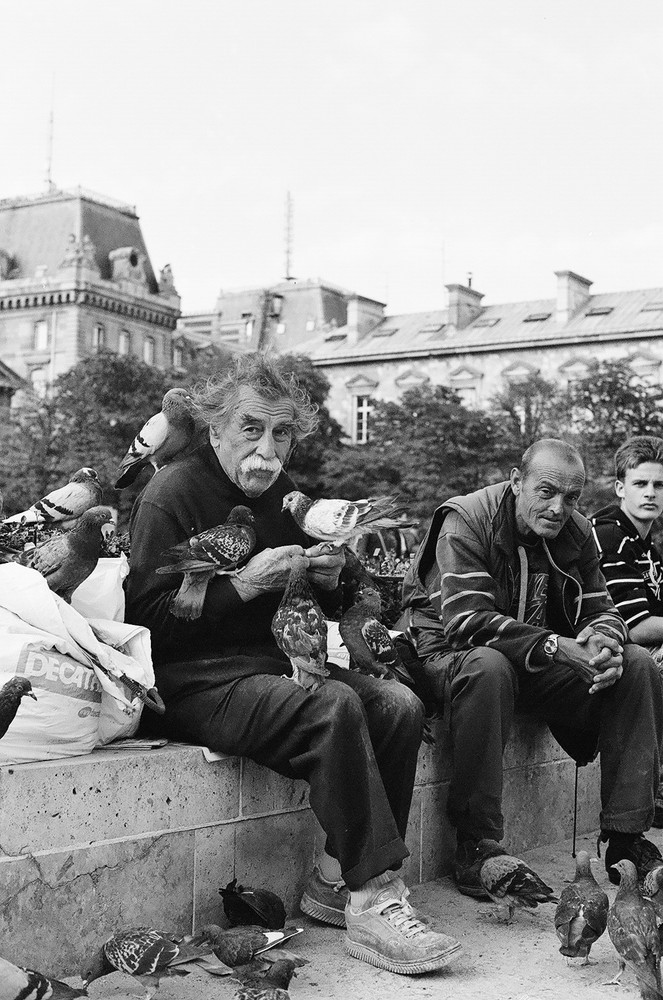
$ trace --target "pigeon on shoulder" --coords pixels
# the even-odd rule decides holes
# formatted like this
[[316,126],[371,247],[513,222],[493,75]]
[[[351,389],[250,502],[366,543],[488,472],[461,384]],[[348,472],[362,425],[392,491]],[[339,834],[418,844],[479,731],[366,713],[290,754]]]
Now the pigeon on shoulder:
[[120,490],[132,484],[144,468],[152,465],[155,471],[172,461],[183,452],[191,442],[196,431],[196,423],[191,411],[192,398],[184,388],[176,387],[167,391],[163,397],[161,410],[149,418],[137,434],[126,453],[120,465],[118,478],[115,483],[115,488]]

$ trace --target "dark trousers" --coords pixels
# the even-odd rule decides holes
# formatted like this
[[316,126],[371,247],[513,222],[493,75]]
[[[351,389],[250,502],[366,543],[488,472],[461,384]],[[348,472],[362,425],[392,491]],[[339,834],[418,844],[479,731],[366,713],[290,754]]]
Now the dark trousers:
[[[570,668],[554,666],[532,673],[517,668],[500,652],[484,647],[462,652],[425,657],[426,672],[436,680],[438,696],[448,697],[453,760],[448,806],[448,815],[460,834],[477,839],[485,836],[500,841],[503,836],[502,795],[503,778],[502,755],[511,729],[515,707],[538,717],[554,728],[591,737],[600,755],[601,787],[600,829],[639,833],[651,826],[659,777],[659,762],[663,732],[663,693],[658,671],[649,654],[639,646],[627,645],[624,650],[624,672],[618,683],[590,697],[587,687]],[[420,644],[420,654],[425,655],[425,643]]]
[[[181,692],[169,699],[162,729],[170,737],[208,746],[215,751],[247,757],[289,778],[303,778],[310,784],[310,804],[327,837],[326,852],[339,860],[344,880],[350,889],[360,888],[369,878],[398,867],[409,853],[404,843],[423,724],[423,703],[400,682],[379,680],[330,665],[330,679],[316,692],[308,692],[279,674],[287,665],[274,659],[273,672],[241,677],[202,691]],[[187,664],[169,665],[169,675],[180,669],[186,677]]]

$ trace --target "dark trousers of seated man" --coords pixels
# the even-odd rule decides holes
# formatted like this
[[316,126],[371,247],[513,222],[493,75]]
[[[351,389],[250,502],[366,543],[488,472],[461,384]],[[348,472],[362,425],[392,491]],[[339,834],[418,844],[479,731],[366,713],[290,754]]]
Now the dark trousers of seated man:
[[601,781],[600,829],[639,834],[650,827],[653,818],[654,800],[659,781],[660,735],[663,731],[663,692],[658,670],[649,654],[639,646],[629,644],[624,648],[623,675],[613,686],[589,696],[587,687],[570,668],[551,665],[532,673],[513,665],[501,652],[485,647],[439,655],[434,652],[435,633],[416,629],[418,652],[425,662],[425,670],[440,700],[448,697],[453,760],[447,812],[458,833],[459,840],[489,838],[500,841],[504,835],[502,808],[503,752],[511,730],[515,708],[541,718],[556,733],[565,733],[564,747],[578,735],[588,754],[574,754],[584,764],[596,749],[600,755]]
[[[167,707],[163,718],[145,712],[143,730],[210,747],[215,751],[247,757],[287,777],[304,779],[310,784],[310,804],[327,837],[326,852],[339,861],[345,883],[352,891],[388,869],[398,869],[409,853],[404,843],[423,725],[423,703],[399,682],[372,678],[330,664],[330,678],[316,692],[308,692],[282,675],[287,664],[275,657],[250,658],[252,667],[267,671],[209,685],[211,660],[166,664],[157,669],[157,683]],[[234,666],[240,673],[242,657],[234,657]]]

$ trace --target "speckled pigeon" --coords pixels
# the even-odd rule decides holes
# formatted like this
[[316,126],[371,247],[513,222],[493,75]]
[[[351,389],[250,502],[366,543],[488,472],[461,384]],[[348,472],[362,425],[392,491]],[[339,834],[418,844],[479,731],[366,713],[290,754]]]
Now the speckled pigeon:
[[314,501],[300,491],[292,491],[283,498],[282,510],[288,510],[295,521],[306,534],[313,538],[339,545],[363,534],[384,527],[401,527],[403,522],[394,517],[402,508],[393,497],[383,496],[353,501],[342,499],[319,499]]
[[229,967],[235,967],[245,965],[258,955],[282,944],[287,940],[300,933],[302,929],[294,926],[286,927],[280,930],[271,930],[253,925],[240,926],[224,929],[215,924],[206,924],[190,938],[192,945],[200,947],[209,946],[219,960]]
[[612,866],[620,875],[619,889],[609,912],[607,925],[610,938],[619,955],[619,970],[609,985],[617,984],[628,962],[635,973],[643,1000],[661,1000],[661,972],[660,968],[661,948],[654,905],[642,895],[638,883],[637,869],[631,861],[623,859]]
[[190,620],[198,619],[202,612],[208,584],[216,574],[231,573],[247,560],[256,544],[253,513],[246,506],[236,506],[231,510],[225,523],[202,532],[167,550],[163,556],[174,561],[157,569],[157,574],[182,573],[184,578],[177,594],[171,603],[170,610],[175,617]]
[[323,685],[329,673],[326,666],[328,629],[324,615],[313,594],[306,575],[306,561],[301,557],[294,556],[292,560],[290,576],[280,604],[272,621],[272,632],[278,646],[291,661],[293,681],[307,690],[314,691]]
[[516,857],[506,854],[496,841],[482,838],[477,845],[477,861],[483,859],[479,872],[479,879],[488,896],[497,904],[497,912],[487,911],[490,915],[505,917],[505,922],[510,924],[516,907],[535,908],[539,903],[552,902],[557,903],[558,899],[553,895],[553,889],[546,885],[539,876],[522,861]]
[[560,953],[570,958],[583,957],[583,965],[589,964],[589,954],[592,946],[605,931],[607,924],[609,902],[606,894],[597,883],[591,871],[589,854],[585,851],[579,851],[576,860],[576,872],[573,881],[562,890],[555,914],[555,928],[561,944]]
[[27,696],[36,701],[38,697],[33,693],[31,681],[24,677],[15,676],[5,683],[0,691],[0,739],[5,735],[16,715],[23,697]]
[[67,484],[54,490],[26,510],[5,519],[3,524],[57,524],[63,527],[69,527],[87,510],[100,504],[102,497],[102,489],[96,471],[91,468],[85,467],[78,470]]
[[88,995],[86,990],[74,988],[63,982],[30,969],[20,967],[0,957],[0,1000],[71,1000],[75,998]]
[[143,469],[151,464],[156,471],[170,462],[184,451],[193,439],[197,427],[191,411],[192,398],[185,389],[177,387],[167,391],[163,398],[161,411],[149,418],[135,437],[120,465],[118,478],[115,484],[115,489],[122,489],[132,484]]

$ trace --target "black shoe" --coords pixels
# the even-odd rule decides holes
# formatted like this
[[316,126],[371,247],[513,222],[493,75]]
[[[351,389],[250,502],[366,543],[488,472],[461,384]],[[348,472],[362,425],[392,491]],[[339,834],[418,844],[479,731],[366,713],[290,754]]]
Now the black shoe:
[[[481,866],[485,860],[485,856],[477,858],[477,841],[471,840],[466,840],[458,844],[453,867],[453,874],[458,890],[463,894],[481,900],[486,900],[490,899],[480,881],[479,874]],[[498,853],[507,854],[503,850]]]
[[618,885],[620,880],[619,875],[612,867],[620,860],[628,858],[637,868],[638,880],[641,884],[649,872],[663,864],[663,858],[657,846],[645,838],[643,834],[633,835],[631,839],[622,834],[616,838],[610,836],[605,855],[605,866],[611,883]]

